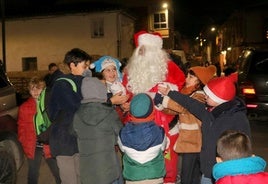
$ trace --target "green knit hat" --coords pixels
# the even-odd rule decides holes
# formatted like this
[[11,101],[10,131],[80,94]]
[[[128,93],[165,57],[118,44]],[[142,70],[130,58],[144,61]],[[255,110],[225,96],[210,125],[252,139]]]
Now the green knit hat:
[[153,102],[150,96],[144,93],[140,93],[140,94],[135,95],[131,101],[130,106],[130,112],[133,117],[138,118],[145,118],[149,116],[153,111]]

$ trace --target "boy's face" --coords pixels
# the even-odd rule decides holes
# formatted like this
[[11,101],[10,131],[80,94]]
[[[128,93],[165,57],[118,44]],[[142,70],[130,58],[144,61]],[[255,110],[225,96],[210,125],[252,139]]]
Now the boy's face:
[[59,68],[57,66],[53,66],[49,71],[50,74],[52,74]]
[[213,100],[207,95],[206,96],[206,104],[211,107],[215,107],[219,105],[218,103],[217,103]]
[[103,77],[106,81],[111,82],[111,83],[116,81],[118,77],[118,74],[115,66],[111,65],[109,66],[108,66],[102,71]]
[[31,87],[29,91],[30,95],[35,99],[37,99],[39,96],[43,88],[36,86],[38,85],[35,85],[31,86]]
[[82,75],[83,73],[86,69],[87,68],[86,61],[81,61],[83,62],[78,63],[76,67],[74,63],[71,63],[70,65],[71,73],[74,75]]

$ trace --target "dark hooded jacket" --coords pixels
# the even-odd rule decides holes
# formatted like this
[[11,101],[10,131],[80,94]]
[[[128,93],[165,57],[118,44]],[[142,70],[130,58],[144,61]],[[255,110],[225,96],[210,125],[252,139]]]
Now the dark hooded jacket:
[[216,144],[219,137],[225,130],[236,130],[241,131],[245,133],[251,137],[251,133],[250,126],[246,113],[246,108],[244,102],[236,96],[233,100],[223,103],[216,107],[210,112],[206,108],[205,104],[202,103],[186,95],[184,95],[174,91],[170,91],[168,95],[170,98],[183,106],[187,109],[199,119],[201,120],[202,124],[202,146],[200,156],[201,168],[201,172],[208,178],[212,178],[212,169],[214,164],[216,164]]
[[77,142],[76,140],[76,136],[72,134],[70,130],[71,130],[73,118],[74,114],[79,107],[82,97],[81,93],[81,89],[80,89],[83,77],[71,74],[67,74],[62,76],[73,80],[77,88],[77,92],[73,91],[72,86],[68,81],[64,80],[59,80],[55,81],[50,93],[50,99],[48,103],[48,112],[50,116],[52,123],[50,130],[49,141],[50,146],[52,155],[55,156],[61,155],[64,156],[71,156],[78,152]]
[[78,145],[80,154],[80,171],[82,176],[81,181],[91,181],[91,183],[97,183],[108,184],[119,178],[120,172],[117,159],[117,155],[114,147],[117,143],[117,137],[122,125],[118,115],[114,109],[110,106],[101,103],[95,102],[89,102],[81,105],[74,117],[74,129],[77,134]]
[[103,84],[96,78],[85,77],[82,82],[81,89],[83,98],[80,106],[74,116],[73,123],[74,132],[76,133],[80,157],[80,173],[81,183],[88,183],[109,184],[119,178],[121,172],[120,170],[120,166],[115,149],[115,145],[117,144],[117,137],[122,126],[122,124],[117,113],[112,106],[105,103],[107,100],[107,93],[105,85]]

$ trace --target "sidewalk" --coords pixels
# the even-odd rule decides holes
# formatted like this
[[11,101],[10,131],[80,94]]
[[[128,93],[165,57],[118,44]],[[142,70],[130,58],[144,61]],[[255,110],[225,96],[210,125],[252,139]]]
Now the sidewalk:
[[[56,184],[54,180],[53,176],[50,171],[43,157],[41,164],[39,178],[39,184]],[[22,167],[19,171],[17,178],[17,183],[15,184],[27,184],[27,173],[28,167],[27,160],[25,159]]]

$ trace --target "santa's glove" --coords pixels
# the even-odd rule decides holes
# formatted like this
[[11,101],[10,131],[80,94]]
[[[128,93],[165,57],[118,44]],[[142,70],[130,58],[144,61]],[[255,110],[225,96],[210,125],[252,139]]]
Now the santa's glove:
[[164,96],[159,93],[156,93],[154,99],[154,104],[156,109],[160,111],[162,111],[164,108],[162,104]]

